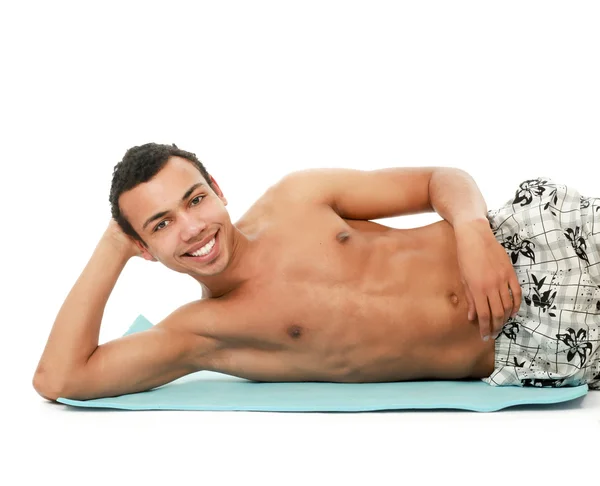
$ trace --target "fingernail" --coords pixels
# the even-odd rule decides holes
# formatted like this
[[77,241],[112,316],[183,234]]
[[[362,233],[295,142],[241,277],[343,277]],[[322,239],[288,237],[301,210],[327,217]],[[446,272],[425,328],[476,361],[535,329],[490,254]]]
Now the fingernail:
[[486,335],[482,337],[483,341],[486,342],[489,340],[489,335]]

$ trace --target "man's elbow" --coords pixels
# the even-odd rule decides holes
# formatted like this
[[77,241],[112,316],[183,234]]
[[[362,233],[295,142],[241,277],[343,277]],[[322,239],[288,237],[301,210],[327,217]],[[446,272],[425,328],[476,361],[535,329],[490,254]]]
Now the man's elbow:
[[56,401],[60,397],[64,396],[63,391],[65,388],[64,380],[50,379],[43,374],[45,373],[35,372],[32,382],[33,387],[38,394],[49,401]]
[[33,387],[38,394],[44,398],[51,401],[56,401],[60,397],[65,398],[78,399],[78,393],[75,393],[73,376],[57,376],[59,375],[53,376],[49,375],[43,371],[37,370],[34,375],[32,382]]

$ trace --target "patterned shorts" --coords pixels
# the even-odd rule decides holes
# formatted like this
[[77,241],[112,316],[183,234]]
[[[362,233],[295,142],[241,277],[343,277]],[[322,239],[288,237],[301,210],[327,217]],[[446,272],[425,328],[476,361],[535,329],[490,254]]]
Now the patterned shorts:
[[556,387],[588,384],[590,389],[600,389],[600,198],[583,197],[574,188],[559,184],[546,177],[521,182],[514,196],[501,209],[488,211],[488,218],[492,231],[511,259],[522,290],[522,302],[517,315],[507,321],[495,343],[495,368],[492,374],[482,380],[491,385],[542,386]]

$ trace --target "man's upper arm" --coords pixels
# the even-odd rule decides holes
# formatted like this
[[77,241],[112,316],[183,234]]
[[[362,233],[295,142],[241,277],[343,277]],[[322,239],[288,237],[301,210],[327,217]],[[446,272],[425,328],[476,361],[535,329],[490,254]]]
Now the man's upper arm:
[[217,345],[215,340],[198,333],[195,324],[202,321],[205,317],[203,309],[209,301],[195,301],[181,307],[150,329],[118,338],[98,346],[87,362],[72,378],[61,396],[74,399],[87,399],[139,392],[160,386],[190,373],[204,369]]
[[406,168],[388,168],[373,170],[341,169],[311,169],[294,172],[284,177],[279,185],[285,193],[293,197],[310,198],[314,201],[328,204],[342,217],[347,219],[368,220],[400,216],[433,211],[429,195],[429,182],[436,167],[408,167]]

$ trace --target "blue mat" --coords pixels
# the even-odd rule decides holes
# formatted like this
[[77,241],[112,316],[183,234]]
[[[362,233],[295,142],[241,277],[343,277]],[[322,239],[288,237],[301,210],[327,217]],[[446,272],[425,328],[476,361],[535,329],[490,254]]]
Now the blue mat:
[[[215,372],[201,371],[183,377],[153,390],[125,395],[84,401],[58,398],[57,402],[78,407],[108,408],[131,410],[198,410],[320,412],[350,412],[407,409],[459,409],[483,412],[491,412],[518,405],[547,404],[569,401],[585,395],[588,391],[587,385],[561,388],[509,387],[492,387],[479,380],[465,381],[433,381],[366,383],[281,382],[275,383],[256,382]],[[140,314],[125,335],[149,329],[153,324]]]

